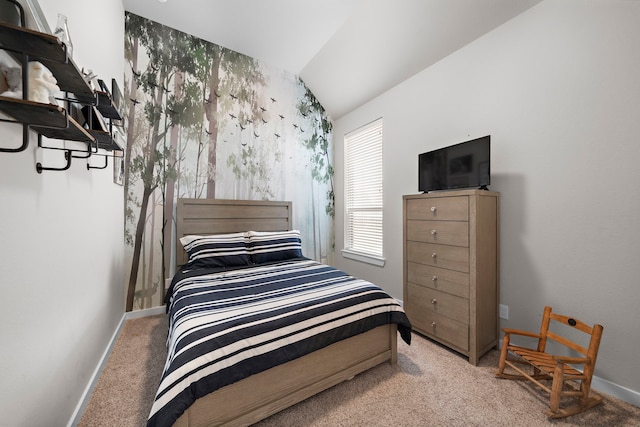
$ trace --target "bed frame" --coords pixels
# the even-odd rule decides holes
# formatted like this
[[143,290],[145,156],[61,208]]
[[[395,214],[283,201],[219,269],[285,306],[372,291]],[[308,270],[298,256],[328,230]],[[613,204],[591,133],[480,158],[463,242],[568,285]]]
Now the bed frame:
[[[397,326],[392,324],[378,327],[370,331],[341,341],[307,355],[229,385],[198,399],[175,423],[175,427],[216,426],[246,426],[263,419],[386,361],[395,364],[397,360]],[[260,231],[282,231],[291,229],[292,211],[292,202],[219,200],[215,199],[178,199],[177,209],[176,262],[178,266],[186,262],[186,255],[179,241],[180,236],[194,234],[218,234],[251,230]]]

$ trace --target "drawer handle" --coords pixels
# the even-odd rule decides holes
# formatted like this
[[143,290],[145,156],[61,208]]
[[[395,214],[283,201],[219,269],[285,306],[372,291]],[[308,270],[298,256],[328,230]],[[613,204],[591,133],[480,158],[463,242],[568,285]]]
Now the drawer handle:
[[437,276],[432,276],[432,282],[436,282],[437,280]]
[[431,302],[434,306],[437,302],[437,301],[434,297],[431,301]]
[[438,232],[434,229],[430,231],[430,234],[433,236],[435,236],[437,233]]
[[432,206],[430,210],[431,210],[431,212],[435,213],[437,209],[435,206]]
[[431,327],[434,328],[435,328],[436,324],[435,320],[434,322],[431,323]]
[[437,256],[437,253],[434,252],[434,254],[433,252],[431,256],[434,260]]

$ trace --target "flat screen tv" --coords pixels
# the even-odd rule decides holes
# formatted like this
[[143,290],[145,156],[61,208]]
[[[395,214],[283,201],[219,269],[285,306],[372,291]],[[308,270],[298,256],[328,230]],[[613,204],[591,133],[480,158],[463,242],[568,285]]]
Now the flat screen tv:
[[419,191],[426,192],[441,190],[468,188],[475,188],[486,189],[490,182],[490,135],[424,153],[419,155]]

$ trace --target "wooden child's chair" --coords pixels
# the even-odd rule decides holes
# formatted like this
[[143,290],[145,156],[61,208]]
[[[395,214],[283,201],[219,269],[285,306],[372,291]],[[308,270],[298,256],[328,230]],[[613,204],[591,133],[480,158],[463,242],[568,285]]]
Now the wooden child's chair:
[[[576,414],[598,405],[601,401],[600,397],[589,396],[598,350],[603,330],[602,326],[597,324],[590,326],[579,320],[570,317],[552,313],[551,307],[547,306],[544,310],[541,327],[538,334],[525,331],[503,328],[504,335],[499,364],[499,368],[496,377],[510,379],[529,380],[550,394],[550,410],[545,413],[551,418],[560,418]],[[590,335],[588,349],[549,330],[551,321],[558,322]],[[548,340],[552,340],[584,356],[576,357],[553,355],[545,352],[546,345]],[[518,335],[538,339],[537,348],[533,349],[511,344],[510,340],[512,335]],[[560,408],[561,399],[568,396],[577,397],[578,401],[576,405]],[[515,373],[505,373],[505,367],[512,368]],[[540,381],[551,380],[551,388]]]

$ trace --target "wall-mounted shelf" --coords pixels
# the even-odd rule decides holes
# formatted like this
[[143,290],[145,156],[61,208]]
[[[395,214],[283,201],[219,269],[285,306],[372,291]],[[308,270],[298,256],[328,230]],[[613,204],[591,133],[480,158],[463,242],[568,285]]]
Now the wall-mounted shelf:
[[113,103],[111,95],[109,93],[101,91],[96,91],[95,94],[96,94],[97,104],[96,106],[104,118],[118,120],[123,120]]
[[[66,46],[55,36],[26,28],[0,22],[0,48],[9,52],[21,65],[23,72],[23,99],[19,99],[0,96],[0,111],[6,115],[8,119],[0,118],[2,122],[18,123],[23,125],[23,145],[16,148],[0,147],[0,152],[9,152],[13,153],[23,151],[27,148],[29,141],[29,128],[38,134],[39,148],[52,148],[41,145],[41,136],[55,139],[85,142],[88,150],[64,149],[67,165],[63,168],[48,168],[38,164],[36,168],[39,174],[42,170],[64,170],[69,169],[71,158],[87,158],[101,150],[112,151],[123,151],[121,147],[113,140],[111,133],[111,121],[107,130],[99,130],[87,129],[69,114],[73,102],[96,108],[103,117],[110,120],[121,120],[120,114],[113,105],[109,92],[94,91],[68,54]],[[65,93],[66,109],[57,105],[34,102],[27,99],[28,89],[28,65],[30,61],[39,61],[52,72],[61,91]],[[77,151],[88,154],[85,156],[73,156],[72,153]],[[86,124],[91,126],[91,120]]]
[[29,59],[39,61],[53,73],[61,90],[71,93],[86,103],[95,103],[95,96],[93,90],[84,79],[80,71],[73,61],[67,54],[66,46],[55,36],[21,27],[17,27],[6,23],[0,23],[0,48],[22,55],[27,55]]
[[30,128],[39,133],[47,137],[54,139],[60,139],[77,141],[91,143],[95,138],[85,129],[78,124],[72,117],[68,116],[66,110],[59,106],[51,104],[44,104],[26,100],[4,97],[0,96],[0,110],[10,116],[18,122],[26,124],[30,124]]

